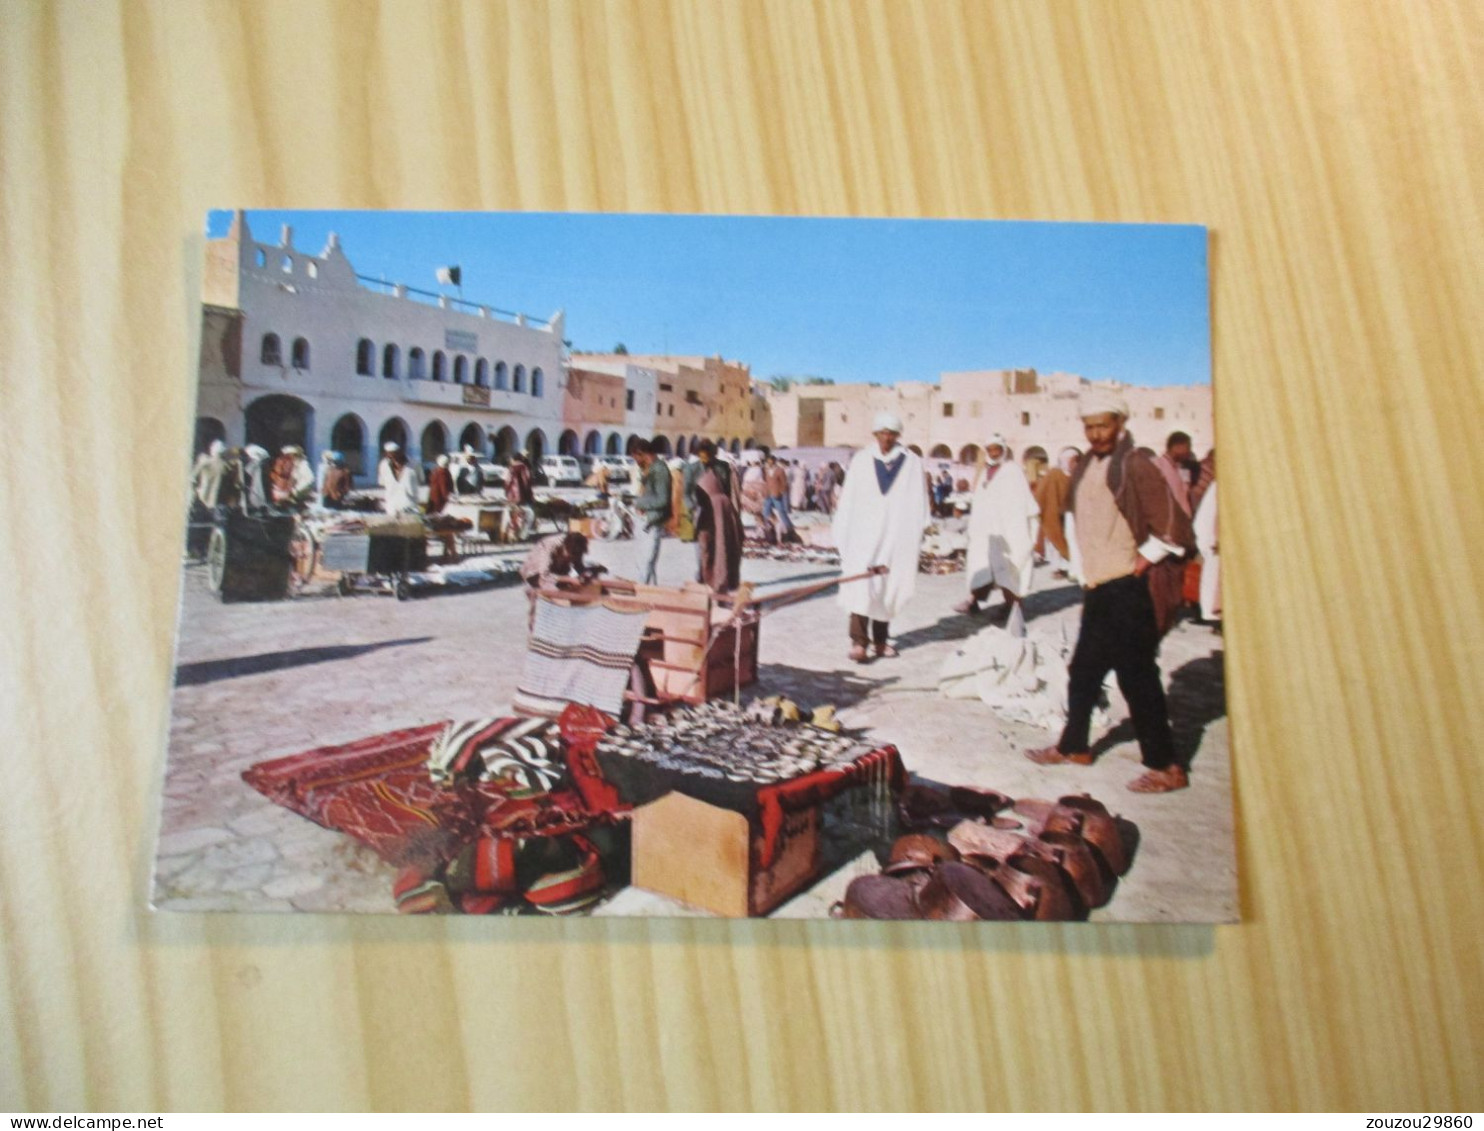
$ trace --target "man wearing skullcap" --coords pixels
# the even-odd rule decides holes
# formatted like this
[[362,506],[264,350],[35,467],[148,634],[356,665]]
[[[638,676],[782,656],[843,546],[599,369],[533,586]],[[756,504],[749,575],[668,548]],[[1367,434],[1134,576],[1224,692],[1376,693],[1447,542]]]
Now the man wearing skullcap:
[[389,441],[383,444],[383,456],[378,465],[377,474],[377,484],[385,493],[395,485],[396,475],[392,468],[393,457],[400,454],[401,448],[398,443]]
[[241,478],[243,485],[243,507],[248,512],[266,510],[270,504],[267,474],[270,458],[269,452],[258,444],[249,444],[244,447]]
[[330,452],[329,469],[325,473],[321,489],[321,504],[328,509],[342,509],[352,487],[352,477],[345,464],[343,455],[338,452]]
[[428,497],[426,508],[427,514],[436,514],[442,512],[453,492],[453,481],[449,466],[450,460],[446,454],[441,454],[436,459],[435,466],[428,477]]
[[1085,595],[1078,642],[1069,669],[1067,721],[1057,744],[1027,753],[1031,760],[1044,765],[1092,763],[1089,736],[1091,715],[1107,673],[1112,670],[1127,701],[1146,772],[1128,785],[1135,792],[1167,792],[1188,786],[1187,770],[1177,758],[1157,658],[1158,646],[1181,602],[1185,556],[1195,548],[1189,518],[1177,503],[1154,461],[1138,452],[1126,427],[1128,406],[1113,390],[1095,388],[1087,390],[1079,406],[1090,451],[1080,462],[1069,484],[1067,507],[1074,518],[1074,537],[1079,548]]
[[419,512],[419,501],[420,477],[416,468],[407,460],[399,445],[389,445],[387,458],[384,462],[382,484],[385,492],[383,504],[385,512],[390,515],[415,514]]
[[273,462],[269,471],[270,500],[276,506],[293,509],[302,508],[313,494],[315,477],[302,448],[297,445],[290,444],[282,447],[280,454]]
[[211,441],[207,451],[197,464],[193,480],[193,490],[196,502],[208,512],[214,512],[218,506],[231,506],[236,502],[237,486],[234,466],[226,457],[226,446],[221,440]]
[[871,657],[888,658],[898,654],[889,642],[889,622],[914,593],[924,530],[931,515],[920,456],[900,446],[901,420],[891,412],[882,412],[873,421],[874,443],[854,454],[834,511],[833,532],[845,576],[863,573],[875,566],[888,566],[888,572],[840,585],[839,601],[850,614],[851,661],[866,663]]

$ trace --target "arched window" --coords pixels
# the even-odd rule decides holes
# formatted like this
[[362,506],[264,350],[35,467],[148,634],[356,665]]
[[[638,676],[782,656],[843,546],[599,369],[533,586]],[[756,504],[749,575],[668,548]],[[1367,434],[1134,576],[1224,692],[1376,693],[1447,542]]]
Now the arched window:
[[413,347],[409,352],[409,363],[408,376],[412,379],[425,379],[425,353],[420,347]]
[[447,380],[446,365],[446,357],[443,351],[439,350],[433,354],[432,369],[432,378],[436,383]]
[[318,264],[312,260],[306,262],[306,269],[307,273],[310,278],[318,278]]
[[283,273],[293,273],[293,261],[292,257],[288,255],[284,255],[281,260],[280,266]]
[[255,252],[254,258],[255,266],[262,268],[266,266],[267,258],[264,249],[258,248]]
[[505,362],[499,360],[494,367],[495,383],[495,389],[499,391],[504,391],[508,389],[508,370]]
[[476,360],[474,371],[474,384],[479,387],[487,387],[489,383],[488,363],[486,359],[480,358]]
[[512,387],[514,392],[522,394],[525,390],[525,369],[523,365],[517,364],[514,370]]
[[501,429],[495,438],[495,457],[502,464],[508,463],[511,456],[517,451],[519,440],[518,435],[514,429],[507,425]]
[[359,340],[357,347],[356,364],[356,371],[357,375],[374,376],[374,358],[375,354],[374,345],[370,340],[364,338]]
[[399,379],[399,351],[397,346],[390,343],[384,347],[382,366],[382,377],[389,379]]
[[438,456],[447,454],[447,431],[445,427],[440,421],[434,420],[427,425],[421,434],[420,443],[420,455],[423,462],[430,464],[435,462]]
[[346,414],[338,419],[332,429],[330,443],[332,449],[340,452],[350,473],[354,476],[363,475],[365,464],[364,456],[365,438],[365,425],[355,414]]
[[453,377],[454,383],[461,384],[467,383],[468,377],[468,373],[467,358],[461,354],[455,356],[453,366]]
[[282,362],[280,338],[275,334],[269,333],[263,336],[261,346],[260,360],[263,365],[281,366]]
[[532,370],[531,377],[531,395],[534,397],[542,397],[544,390],[544,375],[541,368],[537,367]]
[[310,354],[309,345],[306,339],[301,337],[294,340],[292,348],[292,365],[295,369],[306,370],[310,369]]

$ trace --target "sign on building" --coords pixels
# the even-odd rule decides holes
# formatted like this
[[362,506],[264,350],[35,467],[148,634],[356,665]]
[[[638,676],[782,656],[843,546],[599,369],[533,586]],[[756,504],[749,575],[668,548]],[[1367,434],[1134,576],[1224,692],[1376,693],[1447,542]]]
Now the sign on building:
[[452,351],[478,353],[478,336],[474,332],[450,329],[445,329],[445,348]]
[[488,407],[491,402],[490,392],[487,387],[463,385],[463,404]]

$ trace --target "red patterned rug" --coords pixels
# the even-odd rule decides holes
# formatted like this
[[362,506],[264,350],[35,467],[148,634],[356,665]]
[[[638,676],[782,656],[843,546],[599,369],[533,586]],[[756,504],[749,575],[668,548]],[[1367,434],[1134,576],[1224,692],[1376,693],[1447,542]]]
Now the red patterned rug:
[[[551,791],[533,793],[506,781],[482,781],[461,777],[440,785],[431,780],[428,764],[429,749],[449,725],[446,721],[377,735],[346,744],[327,746],[251,766],[242,778],[272,801],[327,828],[346,833],[401,870],[394,892],[400,909],[409,911],[460,910],[491,912],[521,901],[546,911],[578,910],[586,896],[597,898],[605,874],[590,840],[575,835],[621,816],[619,809],[591,809],[576,788],[586,776],[582,769],[567,774]],[[544,899],[554,889],[562,899]],[[553,876],[564,881],[554,888]]]

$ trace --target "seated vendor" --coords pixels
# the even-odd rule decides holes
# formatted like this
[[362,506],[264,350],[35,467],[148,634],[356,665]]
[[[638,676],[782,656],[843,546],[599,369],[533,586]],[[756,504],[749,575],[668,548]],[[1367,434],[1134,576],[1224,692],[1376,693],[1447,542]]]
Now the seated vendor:
[[535,605],[538,591],[543,589],[572,588],[585,584],[607,570],[603,565],[587,565],[584,560],[588,547],[588,539],[584,534],[568,532],[550,535],[537,542],[528,553],[520,568],[520,573],[526,584],[531,604],[530,623],[534,625]]

